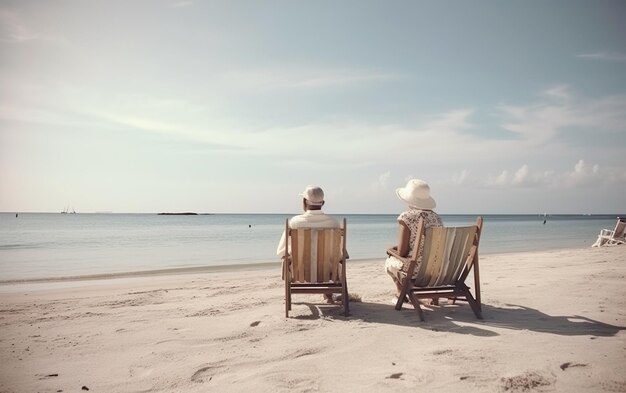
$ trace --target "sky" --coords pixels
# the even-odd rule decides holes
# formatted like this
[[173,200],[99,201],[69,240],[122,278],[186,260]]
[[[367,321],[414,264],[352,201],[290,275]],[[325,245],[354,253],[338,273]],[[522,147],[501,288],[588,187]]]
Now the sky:
[[0,211],[58,212],[68,207],[80,213],[103,212],[294,213],[302,209],[299,194],[309,183],[325,189],[327,213],[398,213],[406,208],[394,193],[412,177],[428,181],[440,214],[570,213],[625,213],[626,205],[626,2],[620,1],[291,1],[183,1],[179,0],[111,1],[0,1]]

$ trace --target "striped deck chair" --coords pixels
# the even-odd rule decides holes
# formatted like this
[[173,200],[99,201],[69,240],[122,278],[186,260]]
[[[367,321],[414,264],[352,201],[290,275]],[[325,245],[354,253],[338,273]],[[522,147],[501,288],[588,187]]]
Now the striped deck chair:
[[293,229],[289,227],[289,220],[287,220],[285,230],[287,242],[284,258],[287,262],[283,264],[283,276],[285,280],[285,314],[287,318],[291,309],[291,295],[297,293],[317,293],[322,294],[341,293],[345,317],[349,312],[349,301],[346,276],[346,221],[344,217],[342,228],[303,228]]
[[[418,230],[416,239],[423,239],[423,247],[420,254],[420,247],[416,247],[411,256],[402,257],[393,249],[388,250],[389,254],[409,264],[402,290],[395,308],[399,311],[407,294],[421,320],[425,320],[418,300],[424,298],[437,299],[441,297],[449,298],[468,302],[477,318],[482,319],[479,276],[478,249],[482,226],[482,218],[478,217],[475,225],[464,227],[433,227],[425,229],[423,219],[418,224]],[[471,271],[474,277],[474,297],[465,282]],[[417,267],[417,261],[421,259],[421,263]]]
[[602,229],[600,233],[596,242],[592,247],[599,247],[605,245],[613,245],[626,244],[626,218],[617,217],[617,221],[614,230]]

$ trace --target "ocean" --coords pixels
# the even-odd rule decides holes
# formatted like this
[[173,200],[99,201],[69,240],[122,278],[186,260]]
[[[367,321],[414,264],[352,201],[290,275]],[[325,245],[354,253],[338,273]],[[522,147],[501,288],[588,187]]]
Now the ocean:
[[[0,282],[49,278],[157,270],[163,269],[277,262],[276,247],[288,214],[216,214],[212,215],[168,216],[153,214],[74,214],[40,213],[0,213]],[[486,254],[588,247],[593,244],[600,229],[614,227],[617,215],[546,215],[544,224],[544,215],[484,215],[484,224],[480,248],[481,254]],[[386,257],[385,250],[397,241],[397,215],[349,215],[333,215],[340,220],[346,217],[348,224],[348,250],[352,260],[376,258],[382,260]],[[446,226],[466,225],[475,222],[476,215],[441,215]]]

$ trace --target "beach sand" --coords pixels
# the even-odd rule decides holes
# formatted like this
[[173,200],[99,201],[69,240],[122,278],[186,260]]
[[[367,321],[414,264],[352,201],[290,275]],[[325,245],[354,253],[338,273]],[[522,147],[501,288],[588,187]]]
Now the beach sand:
[[425,322],[420,322],[411,305],[397,312],[391,304],[393,284],[383,272],[383,260],[348,262],[348,284],[351,293],[359,295],[363,301],[351,303],[351,316],[343,317],[341,307],[319,304],[321,295],[296,295],[290,318],[284,318],[284,289],[278,265],[264,268],[101,280],[0,286],[0,392],[189,392],[314,392],[359,391],[514,392],[538,391],[555,392],[626,392],[626,246],[482,256],[480,260],[484,320],[477,320],[466,303],[425,308]]

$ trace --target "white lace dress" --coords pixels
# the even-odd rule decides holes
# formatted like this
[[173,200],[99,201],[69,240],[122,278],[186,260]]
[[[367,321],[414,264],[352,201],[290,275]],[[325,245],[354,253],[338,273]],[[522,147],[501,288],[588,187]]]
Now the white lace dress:
[[[440,226],[443,226],[442,220],[438,214],[431,210],[422,210],[412,208],[400,214],[398,221],[404,222],[410,230],[409,251],[407,255],[411,255],[416,245],[416,240],[418,223],[420,218],[423,218],[425,223],[425,228]],[[401,283],[408,269],[408,264],[405,265],[402,261],[393,256],[389,256],[385,263],[385,270],[396,282]],[[421,261],[422,260],[417,260],[417,267]],[[420,243],[420,247],[423,247],[423,243]]]

